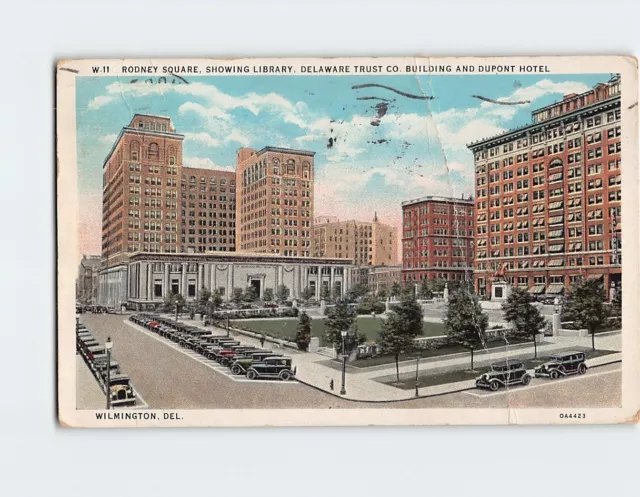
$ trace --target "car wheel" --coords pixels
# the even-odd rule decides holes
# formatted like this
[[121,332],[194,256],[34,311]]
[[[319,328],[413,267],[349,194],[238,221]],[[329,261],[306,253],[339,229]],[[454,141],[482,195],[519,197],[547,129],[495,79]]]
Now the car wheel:
[[500,387],[500,385],[498,381],[492,381],[490,384],[490,390],[495,391],[497,391]]
[[285,370],[280,373],[280,379],[284,381],[287,381],[291,379],[291,374],[290,372]]
[[527,385],[529,384],[531,380],[531,376],[527,374],[525,374],[522,378],[522,384],[526,386]]
[[255,371],[251,370],[250,369],[247,373],[247,379],[252,380],[256,379],[257,378],[257,374]]
[[559,372],[556,370],[552,370],[549,374],[550,379],[554,380],[558,378],[559,376]]
[[238,366],[234,366],[231,368],[231,372],[236,375],[237,375],[241,374],[241,368]]
[[581,374],[581,375],[586,373],[587,369],[586,365],[584,364],[580,364],[578,368],[578,373]]

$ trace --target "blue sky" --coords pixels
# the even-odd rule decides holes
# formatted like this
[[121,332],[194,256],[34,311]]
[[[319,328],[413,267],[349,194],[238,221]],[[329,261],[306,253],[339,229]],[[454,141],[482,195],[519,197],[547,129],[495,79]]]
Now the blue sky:
[[[214,168],[233,168],[237,148],[245,146],[259,149],[268,145],[312,150],[316,152],[315,215],[338,215],[341,219],[369,220],[377,210],[382,221],[400,226],[400,202],[428,194],[456,195],[473,193],[473,159],[465,144],[530,122],[531,111],[561,99],[564,94],[584,92],[610,75],[579,75],[423,76],[222,76],[189,78],[190,84],[173,85],[169,84],[130,83],[130,78],[77,77],[77,133],[82,252],[100,253],[101,166],[121,128],[128,123],[136,112],[170,116],[178,133],[184,134],[184,165]],[[380,83],[411,94],[434,96],[428,101],[408,98],[382,88],[351,89],[356,84]],[[499,105],[481,101],[472,94],[503,101],[531,101],[525,105]],[[388,105],[385,115],[376,120],[379,103]]]

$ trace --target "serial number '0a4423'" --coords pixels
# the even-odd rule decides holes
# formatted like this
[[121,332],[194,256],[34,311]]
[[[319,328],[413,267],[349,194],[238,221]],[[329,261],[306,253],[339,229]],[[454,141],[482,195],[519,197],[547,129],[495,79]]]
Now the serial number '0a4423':
[[560,419],[586,419],[586,413],[560,413],[559,416]]

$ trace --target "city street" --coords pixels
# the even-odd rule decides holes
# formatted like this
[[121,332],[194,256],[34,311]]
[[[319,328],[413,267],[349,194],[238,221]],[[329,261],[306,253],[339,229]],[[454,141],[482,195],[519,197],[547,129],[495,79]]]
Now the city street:
[[615,405],[619,401],[621,380],[620,364],[613,364],[589,370],[586,375],[573,377],[553,382],[537,382],[527,387],[516,387],[494,393],[476,389],[422,399],[390,403],[365,403],[349,401],[295,382],[262,382],[238,381],[192,357],[182,349],[172,347],[126,323],[127,316],[108,314],[82,314],[81,319],[100,342],[110,336],[114,343],[113,354],[125,374],[129,375],[136,389],[150,408],[181,409],[254,408],[432,408],[482,407],[486,408],[525,407],[594,407]]

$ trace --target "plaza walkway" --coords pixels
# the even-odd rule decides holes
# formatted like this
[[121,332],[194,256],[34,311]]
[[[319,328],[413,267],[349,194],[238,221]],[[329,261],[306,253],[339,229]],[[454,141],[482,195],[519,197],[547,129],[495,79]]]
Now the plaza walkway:
[[[300,381],[316,388],[338,395],[341,383],[341,364],[324,355],[316,353],[307,353],[283,346],[282,341],[267,338],[264,348],[273,348],[292,357],[292,363],[296,370],[296,378]],[[347,367],[346,377],[347,393],[344,397],[352,400],[369,401],[393,401],[414,398],[415,393],[413,389],[405,390],[381,383],[375,379],[396,374],[395,363],[365,368]],[[500,360],[511,358],[532,358],[533,348],[531,344],[519,344],[515,345],[475,352],[475,365],[479,366]],[[420,359],[419,372],[421,376],[426,372],[447,369],[468,369],[470,362],[470,353],[464,353]],[[538,345],[538,357],[545,357],[556,351],[565,350],[575,347],[591,349],[591,336],[587,337],[545,337],[544,343]],[[436,395],[474,388],[474,379],[459,382],[420,388],[419,392],[420,396]],[[596,348],[602,350],[621,351],[621,331],[596,334]],[[621,352],[586,360],[589,367],[622,359]],[[400,363],[399,371],[402,379],[403,375],[415,374],[416,362],[413,360]],[[243,343],[260,346],[259,339],[244,335],[236,330],[232,330],[232,335]],[[180,321],[202,328],[202,321],[190,320]],[[207,327],[214,334],[227,333],[223,328]],[[330,390],[330,383],[333,378],[334,390]]]

